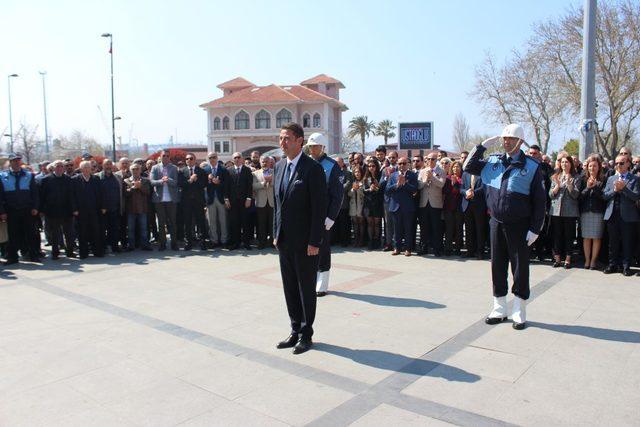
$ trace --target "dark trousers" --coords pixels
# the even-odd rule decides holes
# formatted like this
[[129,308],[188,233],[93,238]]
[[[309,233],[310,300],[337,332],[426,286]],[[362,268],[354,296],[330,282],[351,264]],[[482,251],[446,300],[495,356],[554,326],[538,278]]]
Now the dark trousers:
[[47,216],[45,223],[48,230],[49,238],[49,242],[51,245],[52,251],[52,255],[56,256],[59,255],[60,247],[62,243],[61,239],[64,234],[64,244],[68,255],[73,253],[74,249],[73,228],[73,216],[57,218]]
[[486,241],[487,214],[483,211],[474,209],[472,204],[470,204],[464,213],[465,235],[465,241],[467,252],[470,254],[474,254],[483,255]]
[[[607,222],[607,229],[609,237],[609,265],[618,267],[629,268],[632,260],[635,242],[635,235],[637,224],[636,222],[627,222],[623,221],[618,212],[614,211],[611,217]],[[619,250],[622,246],[622,251]]]
[[454,248],[457,253],[462,249],[463,239],[463,228],[464,216],[462,212],[458,210],[455,211],[444,211],[445,229],[445,250],[450,253]]
[[415,236],[413,233],[413,224],[415,212],[413,211],[407,211],[399,210],[395,212],[391,212],[393,221],[394,235],[394,248],[397,250],[407,250],[412,251],[414,248],[414,242]]
[[439,255],[442,253],[443,244],[442,237],[442,208],[434,208],[427,204],[428,205],[421,209],[421,228],[422,230],[424,224],[424,232],[421,231],[421,238],[424,242],[424,246],[425,252],[429,244],[433,248],[434,254]]
[[562,258],[573,256],[573,245],[576,238],[576,224],[577,218],[571,217],[551,216],[551,223],[554,231],[553,234],[553,255]]
[[231,201],[230,218],[230,244],[235,245],[250,245],[250,234],[249,236],[250,221],[248,209],[244,207],[245,201],[244,199],[239,199]]
[[113,249],[118,249],[118,243],[121,238],[120,234],[121,218],[119,211],[107,211],[106,213],[102,214],[100,218],[101,222],[101,226],[104,244],[109,246]]
[[122,247],[126,247],[128,244],[128,216],[125,212],[124,214],[120,215],[120,225],[119,229],[120,231],[119,240]]
[[151,240],[151,237],[158,240],[158,228],[156,220],[155,204],[150,202],[148,203],[147,224],[147,241]]
[[39,239],[37,235],[37,217],[31,214],[31,209],[12,209],[7,211],[7,218],[8,236],[9,240],[7,246],[7,260],[18,260],[18,250],[22,251],[23,256],[27,254],[29,257],[34,258],[39,256],[40,249],[39,244]]
[[493,284],[493,296],[498,297],[506,296],[508,291],[507,275],[509,263],[511,263],[511,269],[514,280],[512,293],[525,300],[529,298],[530,294],[529,273],[529,250],[526,239],[529,223],[528,219],[514,224],[503,224],[491,218],[489,222],[490,226],[492,280]]
[[552,232],[551,217],[548,215],[546,215],[544,225],[540,233],[538,239],[534,243],[532,247],[532,252],[536,252],[535,253],[539,260],[543,260],[548,257],[552,252],[552,238],[553,234]]
[[196,238],[195,227],[197,227],[203,244],[206,237],[205,230],[206,230],[205,225],[204,200],[200,202],[191,200],[183,200],[181,204],[183,211],[185,234],[185,240],[187,244],[193,244]]
[[175,203],[175,220],[174,225],[175,233],[175,241],[173,233],[172,235],[172,244],[175,242],[184,240],[185,232],[184,234],[185,229],[184,225],[184,212],[182,206],[182,202]]
[[341,209],[334,225],[332,228],[334,237],[333,242],[340,245],[345,246],[349,245],[351,240],[351,220],[349,214],[349,208],[345,209]]
[[319,251],[318,271],[321,272],[329,271],[331,268],[331,241],[330,243],[331,231],[324,230],[324,237],[320,246]]
[[173,246],[177,245],[176,226],[176,204],[172,202],[159,202],[154,204],[156,213],[158,220],[158,239],[161,246],[166,246],[167,239],[166,235],[167,231],[171,236],[171,241]]
[[266,205],[263,207],[256,207],[257,225],[257,238],[259,247],[268,247],[273,238],[273,207]]
[[89,253],[89,247],[91,247],[92,251],[95,256],[104,256],[104,250],[100,220],[98,212],[90,212],[81,212],[77,219],[79,250],[80,257],[86,257]]
[[280,267],[286,304],[290,320],[292,334],[297,334],[302,338],[311,338],[313,334],[313,325],[315,317],[317,300],[316,293],[316,282],[319,258],[318,256],[307,256],[307,247],[289,245],[286,241],[278,243]]

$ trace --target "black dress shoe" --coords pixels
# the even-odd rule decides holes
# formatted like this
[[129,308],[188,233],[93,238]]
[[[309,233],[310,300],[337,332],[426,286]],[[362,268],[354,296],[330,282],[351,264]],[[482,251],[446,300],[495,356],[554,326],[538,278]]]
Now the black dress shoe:
[[512,325],[512,328],[516,330],[521,330],[525,329],[526,325],[526,323],[517,323],[515,321]]
[[17,259],[7,259],[4,263],[5,267],[7,265],[11,265],[19,263],[19,260]]
[[186,244],[183,248],[184,251],[190,251],[192,248],[192,244],[188,243],[189,244]]
[[165,251],[167,249],[166,245],[160,245],[158,249],[160,251]]
[[295,346],[298,341],[298,335],[296,334],[291,334],[284,340],[278,343],[277,346],[278,349],[290,348]]
[[618,268],[616,266],[608,265],[603,271],[604,274],[611,274],[616,273],[618,272]]
[[249,251],[253,249],[252,248],[249,244],[245,245],[244,244],[244,249]]
[[507,320],[507,319],[506,315],[505,317],[486,317],[485,319],[485,323],[489,325],[495,325],[503,322]]
[[317,292],[316,295],[318,297],[323,297],[327,295],[327,292],[323,291],[321,292]]
[[628,267],[627,267],[623,269],[623,275],[629,277],[627,276],[632,276],[633,274],[632,270]]
[[294,349],[293,350],[293,354],[301,354],[309,350],[312,346],[312,340],[309,338],[301,338],[295,345]]
[[563,265],[562,262],[558,261],[554,261],[553,266],[553,268],[558,268],[562,266]]

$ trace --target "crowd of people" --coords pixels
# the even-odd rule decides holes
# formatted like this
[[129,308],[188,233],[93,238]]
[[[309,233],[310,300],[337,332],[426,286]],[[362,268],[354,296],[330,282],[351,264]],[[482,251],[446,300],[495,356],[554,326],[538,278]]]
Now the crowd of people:
[[[0,175],[0,220],[7,223],[8,241],[1,246],[6,265],[18,263],[21,255],[32,262],[39,262],[46,254],[41,247],[50,246],[50,259],[57,260],[61,256],[86,258],[125,251],[175,250],[210,249],[244,250],[273,248],[274,169],[275,159],[255,152],[246,158],[235,152],[231,162],[223,163],[215,152],[208,153],[206,161],[198,164],[195,154],[187,153],[184,163],[172,164],[168,152],[161,152],[158,161],[122,158],[116,163],[108,159],[99,164],[86,152],[78,167],[69,159],[40,163],[37,171],[23,164],[20,155],[12,154]],[[372,155],[352,152],[347,158],[335,157],[341,171],[340,181],[344,192],[340,212],[332,229],[332,244],[387,251],[394,255],[423,255],[485,258],[488,250],[488,217],[482,179],[463,171],[468,152],[454,158],[442,150],[407,158],[380,145]],[[578,259],[584,259],[584,268],[633,275],[631,267],[640,261],[640,178],[640,157],[632,157],[630,150],[624,147],[612,162],[595,153],[583,161],[562,151],[554,161],[533,144],[525,154],[539,162],[544,176],[547,210],[543,230],[531,250],[531,257],[543,261],[550,260],[554,267],[572,268]]]

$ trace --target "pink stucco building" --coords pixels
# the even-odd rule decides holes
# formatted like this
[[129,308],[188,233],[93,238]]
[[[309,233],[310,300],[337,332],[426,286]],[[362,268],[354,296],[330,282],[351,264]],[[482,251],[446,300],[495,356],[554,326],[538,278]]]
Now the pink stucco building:
[[320,74],[297,85],[279,85],[257,86],[240,76],[217,86],[223,93],[221,97],[199,106],[207,111],[208,123],[207,137],[209,149],[218,152],[223,160],[228,160],[233,152],[240,152],[247,156],[252,150],[257,150],[261,153],[279,147],[278,141],[279,129],[283,124],[293,121],[303,125],[306,136],[314,132],[321,132],[328,137],[329,142],[328,153],[338,152],[342,131],[342,113],[348,109],[339,99],[339,91],[345,87],[340,81],[324,74]]

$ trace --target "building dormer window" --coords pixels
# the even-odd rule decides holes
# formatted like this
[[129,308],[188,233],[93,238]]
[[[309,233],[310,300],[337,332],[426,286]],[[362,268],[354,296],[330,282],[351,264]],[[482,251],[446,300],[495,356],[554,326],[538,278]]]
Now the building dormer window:
[[229,117],[225,116],[222,121],[222,129],[224,130],[228,130],[229,128]]
[[216,130],[220,130],[220,119],[219,117],[215,117],[213,123],[213,129]]
[[249,123],[250,121],[249,114],[243,110],[242,110],[235,115],[235,130],[249,129]]
[[292,115],[290,111],[286,109],[283,108],[277,113],[276,118],[276,126],[279,128],[292,121]]
[[310,128],[311,126],[311,116],[307,113],[306,112],[303,116],[303,128]]
[[321,117],[319,113],[315,113],[313,117],[313,127],[316,128],[320,128],[321,126]]
[[263,110],[261,110],[256,114],[255,119],[255,128],[258,129],[268,129],[271,127],[270,124],[270,115],[267,111]]

